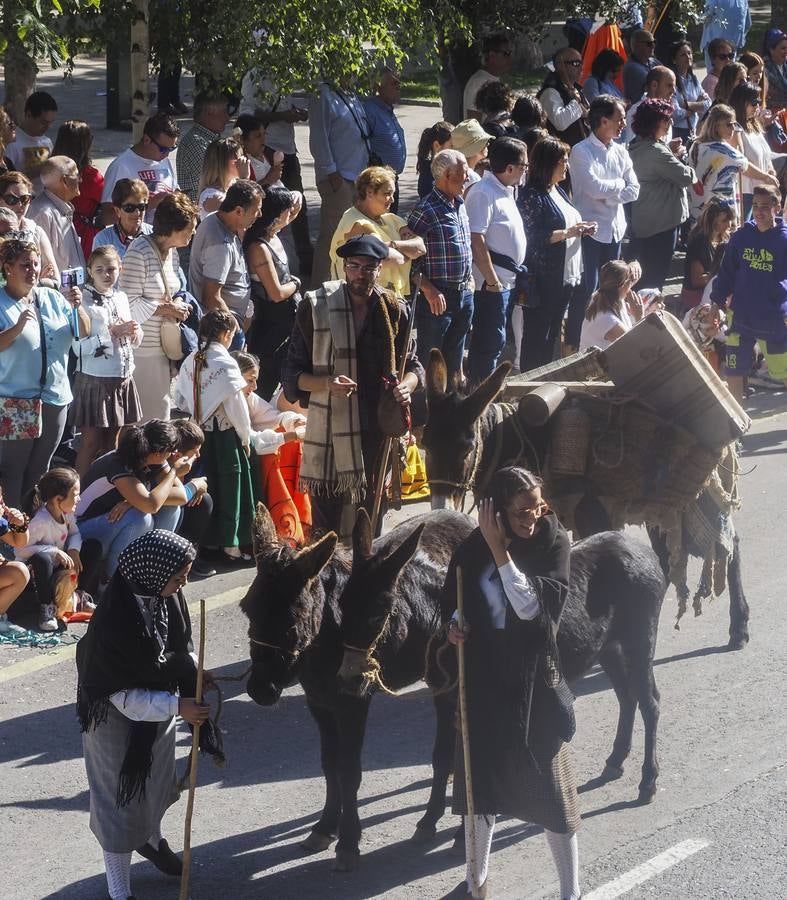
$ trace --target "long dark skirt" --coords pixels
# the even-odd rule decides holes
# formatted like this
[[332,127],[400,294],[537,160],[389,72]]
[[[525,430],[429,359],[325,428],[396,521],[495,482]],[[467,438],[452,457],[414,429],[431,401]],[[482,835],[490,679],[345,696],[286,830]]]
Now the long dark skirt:
[[[551,733],[547,722],[539,721],[537,697],[530,727],[530,748],[536,760],[537,768],[528,753],[516,703],[506,696],[507,688],[501,676],[501,667],[487,664],[479,671],[481,662],[505,660],[504,633],[500,629],[492,637],[494,653],[475,654],[471,653],[472,635],[467,644],[467,699],[474,806],[475,814],[506,815],[537,824],[553,832],[570,834],[577,830],[580,820],[576,784],[571,764],[569,748]],[[466,815],[464,768],[461,735],[457,736],[453,812]]]
[[215,428],[205,432],[206,440],[201,454],[211,496],[214,503],[212,519],[208,531],[209,543],[224,547],[246,546],[252,543],[251,528],[257,501],[263,497],[257,460],[252,450],[252,459],[246,456],[237,433],[232,429],[221,431]]

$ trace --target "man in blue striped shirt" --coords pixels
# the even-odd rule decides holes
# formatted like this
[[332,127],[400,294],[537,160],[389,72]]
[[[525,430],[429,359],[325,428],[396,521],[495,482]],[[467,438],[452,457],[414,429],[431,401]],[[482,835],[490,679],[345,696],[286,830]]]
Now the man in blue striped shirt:
[[404,131],[395,114],[394,107],[401,97],[400,78],[391,69],[385,69],[377,81],[375,95],[364,99],[363,103],[369,128],[369,137],[371,153],[378,158],[379,164],[389,166],[396,174],[396,192],[389,212],[398,213],[399,197],[398,177],[404,169],[407,155]]

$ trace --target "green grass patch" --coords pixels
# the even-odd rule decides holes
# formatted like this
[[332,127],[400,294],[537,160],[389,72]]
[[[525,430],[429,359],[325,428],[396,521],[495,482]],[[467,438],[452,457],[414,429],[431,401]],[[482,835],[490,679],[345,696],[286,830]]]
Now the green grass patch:
[[[430,69],[410,74],[403,78],[401,85],[401,95],[403,99],[414,100],[425,100],[440,101],[440,96],[437,69]],[[510,74],[507,80],[511,87],[517,90],[538,90],[544,78],[544,71],[529,73],[518,72]]]

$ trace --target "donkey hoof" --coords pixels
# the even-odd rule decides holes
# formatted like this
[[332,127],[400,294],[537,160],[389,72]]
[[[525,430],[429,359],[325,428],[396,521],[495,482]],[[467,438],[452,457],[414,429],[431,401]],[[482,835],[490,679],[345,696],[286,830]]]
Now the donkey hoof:
[[313,830],[305,840],[300,845],[301,849],[309,853],[321,852],[327,850],[336,839],[334,836],[324,834],[317,831]]
[[728,651],[736,651],[744,649],[749,640],[748,634],[743,634],[741,635],[731,636],[728,643],[727,648]]
[[333,868],[334,871],[343,872],[349,872],[356,871],[359,866],[360,853],[356,851],[338,850],[337,848]]
[[616,766],[607,762],[601,776],[602,780],[606,782],[620,779],[624,773],[623,767]]
[[416,828],[414,833],[411,839],[411,843],[423,846],[431,844],[436,839],[436,828],[433,826],[419,824]]
[[643,785],[639,786],[638,801],[639,805],[648,805],[654,800],[656,793],[656,787],[654,783],[653,785],[649,785],[647,786]]

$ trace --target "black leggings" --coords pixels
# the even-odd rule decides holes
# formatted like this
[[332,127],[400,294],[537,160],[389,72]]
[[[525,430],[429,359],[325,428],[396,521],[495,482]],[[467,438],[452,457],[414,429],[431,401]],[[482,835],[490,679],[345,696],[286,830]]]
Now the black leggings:
[[53,581],[55,571],[59,568],[50,553],[35,553],[28,561],[33,573],[38,601],[43,605],[54,604],[54,586]]
[[177,530],[179,534],[197,546],[202,543],[210,523],[213,510],[213,500],[209,493],[205,493],[200,504],[193,506],[184,506],[181,521]]

